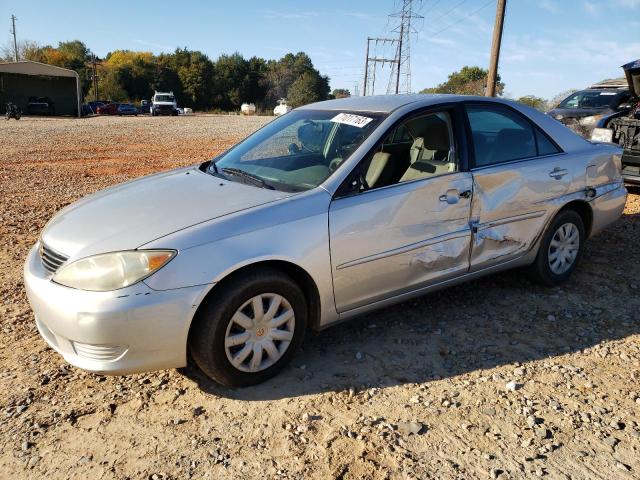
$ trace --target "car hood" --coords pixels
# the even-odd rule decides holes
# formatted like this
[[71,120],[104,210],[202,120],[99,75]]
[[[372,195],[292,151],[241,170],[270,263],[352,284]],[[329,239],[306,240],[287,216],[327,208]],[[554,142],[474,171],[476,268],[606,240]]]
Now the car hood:
[[62,210],[52,218],[43,231],[41,239],[51,248],[73,259],[106,252],[133,249],[158,238],[196,224],[287,197],[290,193],[265,189],[229,181],[207,174],[194,167],[190,167],[146,177],[104,190],[84,198]]
[[634,97],[640,97],[640,59],[639,59],[622,66],[626,76],[628,85],[631,92]]

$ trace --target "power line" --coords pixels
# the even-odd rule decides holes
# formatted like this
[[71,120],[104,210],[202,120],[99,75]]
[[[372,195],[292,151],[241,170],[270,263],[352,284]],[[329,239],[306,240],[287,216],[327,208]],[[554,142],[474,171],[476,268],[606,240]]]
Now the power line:
[[425,14],[430,12],[431,11],[439,4],[441,0],[436,0],[434,4],[433,4],[424,12]]
[[454,22],[439,30],[430,34],[431,37],[434,37],[445,31],[472,17],[483,9],[489,5],[493,3],[493,0],[489,0],[489,1],[482,5],[482,6]]
[[466,3],[467,0],[461,0],[461,1],[448,10],[437,17],[432,21],[435,22],[436,22],[442,18],[443,18],[455,10],[460,6],[465,3]]

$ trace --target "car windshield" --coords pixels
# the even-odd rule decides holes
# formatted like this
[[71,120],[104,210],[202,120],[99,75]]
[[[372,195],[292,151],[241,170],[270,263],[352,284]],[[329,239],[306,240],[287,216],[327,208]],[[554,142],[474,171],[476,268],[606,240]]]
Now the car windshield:
[[155,100],[157,102],[173,102],[174,100],[174,96],[172,95],[156,95]]
[[574,93],[561,102],[557,108],[576,109],[589,108],[598,109],[607,108],[613,106],[620,93],[616,91],[589,91],[588,90]]
[[360,112],[309,110],[296,110],[277,118],[236,146],[213,161],[209,167],[209,173],[256,186],[287,191],[300,191],[314,188],[326,180],[361,144],[379,124],[384,116],[378,113]]

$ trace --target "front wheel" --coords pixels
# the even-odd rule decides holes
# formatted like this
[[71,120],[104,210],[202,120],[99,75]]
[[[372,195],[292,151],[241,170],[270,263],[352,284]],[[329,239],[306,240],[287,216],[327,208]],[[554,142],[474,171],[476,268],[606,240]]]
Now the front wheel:
[[17,112],[14,117],[16,120],[20,120],[21,116],[21,113],[19,112]]
[[208,377],[225,386],[238,387],[253,385],[264,381],[276,375],[290,360],[303,341],[307,323],[307,302],[299,286],[289,276],[270,268],[263,268],[242,274],[230,279],[211,295],[198,311],[189,335],[189,347],[196,364]]
[[542,238],[538,254],[535,261],[530,268],[530,272],[535,280],[545,285],[554,286],[561,284],[571,275],[582,255],[585,238],[585,229],[581,216],[573,210],[566,210],[559,213],[553,220]]

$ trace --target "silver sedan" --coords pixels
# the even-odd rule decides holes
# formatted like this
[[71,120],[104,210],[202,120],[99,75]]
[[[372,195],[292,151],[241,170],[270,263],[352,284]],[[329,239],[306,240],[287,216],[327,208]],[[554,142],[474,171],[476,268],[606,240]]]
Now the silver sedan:
[[226,386],[243,386],[258,383],[274,375],[291,359],[308,329],[320,329],[371,310],[498,271],[523,266],[541,283],[553,286],[567,279],[578,264],[586,240],[620,217],[627,197],[620,174],[621,149],[616,145],[587,142],[548,116],[520,104],[485,97],[401,95],[342,99],[308,105],[283,115],[218,157],[203,164],[148,176],[99,192],[65,208],[51,219],[27,258],[24,270],[26,288],[41,336],[72,365],[100,373],[120,374],[186,366],[189,352],[203,373]]

